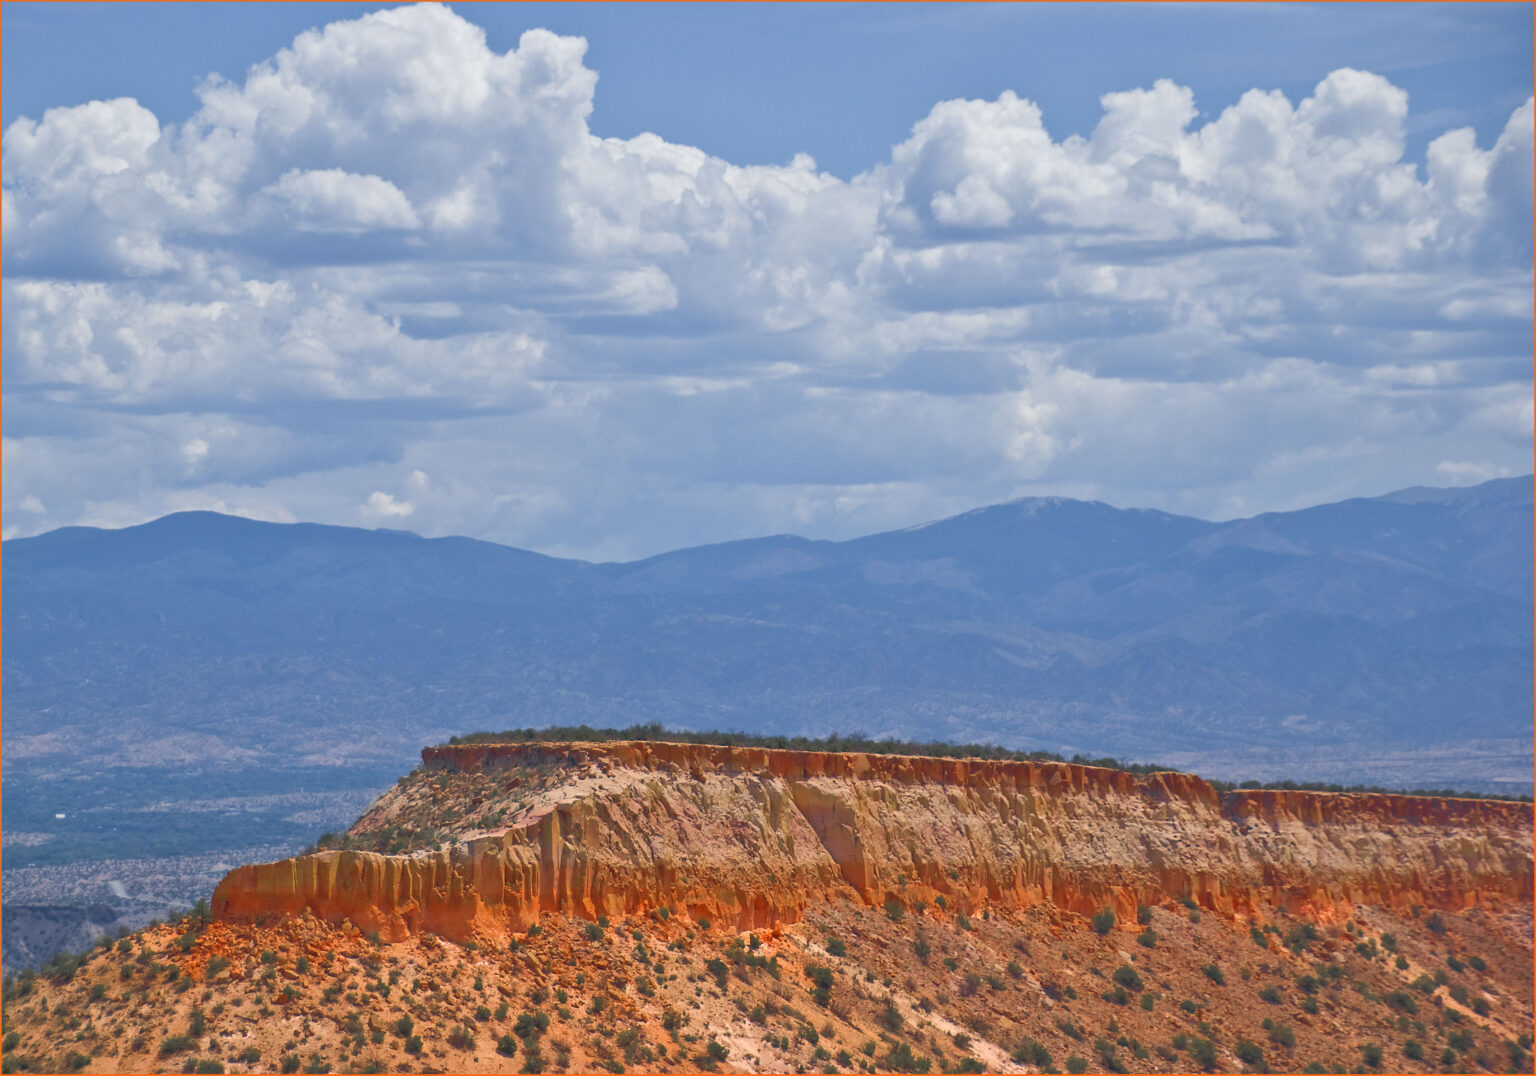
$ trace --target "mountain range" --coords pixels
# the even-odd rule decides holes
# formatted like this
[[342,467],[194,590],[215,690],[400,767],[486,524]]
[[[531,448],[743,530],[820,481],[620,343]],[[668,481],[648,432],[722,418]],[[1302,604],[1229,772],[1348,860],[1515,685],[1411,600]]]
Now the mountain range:
[[396,768],[426,741],[476,729],[577,722],[820,734],[832,730],[1154,759],[1215,776],[1530,787],[1532,690],[1532,478],[1454,489],[1423,488],[1222,523],[1058,498],[1027,498],[908,529],[839,542],[775,536],[681,550],[626,564],[567,561],[473,539],[307,524],[271,524],[202,511],[117,530],[72,527],[4,543],[5,768],[236,765],[244,769],[364,763]]

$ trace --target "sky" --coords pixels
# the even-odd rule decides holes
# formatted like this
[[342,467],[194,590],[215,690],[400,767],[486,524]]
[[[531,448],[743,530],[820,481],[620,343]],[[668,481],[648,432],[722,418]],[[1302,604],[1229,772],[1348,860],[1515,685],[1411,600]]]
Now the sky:
[[476,536],[560,555],[622,560],[688,545],[777,532],[838,539],[922,522],[1019,496],[1066,495],[1221,519],[1425,485],[1460,485],[1532,470],[1532,5],[670,5],[4,4],[4,536],[75,524],[124,526],[183,509]]

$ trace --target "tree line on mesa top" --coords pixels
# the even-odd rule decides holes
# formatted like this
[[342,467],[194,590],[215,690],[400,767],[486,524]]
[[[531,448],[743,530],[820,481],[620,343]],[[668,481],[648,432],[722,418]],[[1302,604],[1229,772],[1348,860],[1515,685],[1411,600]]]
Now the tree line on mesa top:
[[[834,732],[823,738],[759,734],[716,730],[700,732],[668,729],[653,721],[620,728],[594,728],[586,725],[529,727],[498,732],[480,731],[449,738],[447,746],[499,743],[559,742],[600,743],[619,741],[660,742],[805,751],[1032,762],[1053,762],[1112,769],[1139,775],[1161,772],[1186,772],[1161,764],[1125,762],[1111,757],[1094,758],[1075,753],[1070,759],[1050,750],[1020,751],[989,744],[959,744],[936,741],[917,742],[890,738],[876,740],[860,733],[842,734]],[[1318,791],[1336,793],[1394,794],[1457,799],[1481,799],[1532,802],[1530,794],[1471,793],[1452,789],[1397,789],[1374,785],[1343,785],[1335,783],[1249,780],[1237,783],[1208,779],[1208,783],[1222,793],[1240,790]]]

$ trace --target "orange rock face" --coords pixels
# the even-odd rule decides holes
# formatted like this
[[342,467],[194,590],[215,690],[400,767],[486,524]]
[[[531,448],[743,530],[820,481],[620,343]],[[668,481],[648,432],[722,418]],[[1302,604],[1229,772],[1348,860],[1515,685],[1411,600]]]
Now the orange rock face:
[[[1530,804],[1404,796],[1274,791],[1220,793],[1197,777],[1169,772],[1140,777],[1119,771],[1059,763],[1005,762],[616,741],[604,744],[479,744],[425,749],[427,774],[469,773],[558,764],[563,776],[500,830],[471,837],[445,850],[392,856],[360,851],[328,851],[234,870],[216,888],[213,912],[226,920],[309,912],[396,940],[427,930],[455,940],[503,941],[547,912],[616,917],[667,906],[746,930],[796,920],[811,903],[847,897],[875,905],[944,899],[956,910],[1049,903],[1087,915],[1112,906],[1122,923],[1134,923],[1135,905],[1189,899],[1218,914],[1241,918],[1269,905],[1324,920],[1346,917],[1354,904],[1459,909],[1482,902],[1533,898],[1533,818]],[[398,788],[384,795],[370,814],[388,811]]]

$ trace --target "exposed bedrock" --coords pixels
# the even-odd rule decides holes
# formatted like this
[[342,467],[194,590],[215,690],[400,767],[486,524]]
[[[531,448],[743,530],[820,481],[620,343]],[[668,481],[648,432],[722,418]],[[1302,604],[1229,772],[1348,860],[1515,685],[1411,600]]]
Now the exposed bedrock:
[[1087,915],[1112,906],[1122,923],[1133,923],[1136,904],[1188,899],[1221,916],[1246,917],[1272,906],[1327,922],[1347,915],[1352,904],[1460,909],[1479,903],[1533,898],[1531,804],[1411,796],[1272,791],[1220,793],[1204,780],[1178,773],[1138,775],[1078,765],[804,752],[643,742],[487,745],[428,748],[422,754],[428,771],[467,772],[559,764],[563,781],[524,809],[504,830],[472,837],[443,850],[400,855],[334,850],[236,869],[218,885],[213,902],[216,915],[239,920],[305,912],[399,940],[425,930],[456,940],[503,941],[548,911],[597,918],[669,907],[745,930],[797,920],[810,903],[846,897],[873,904],[945,901],[955,910],[1048,903]]

